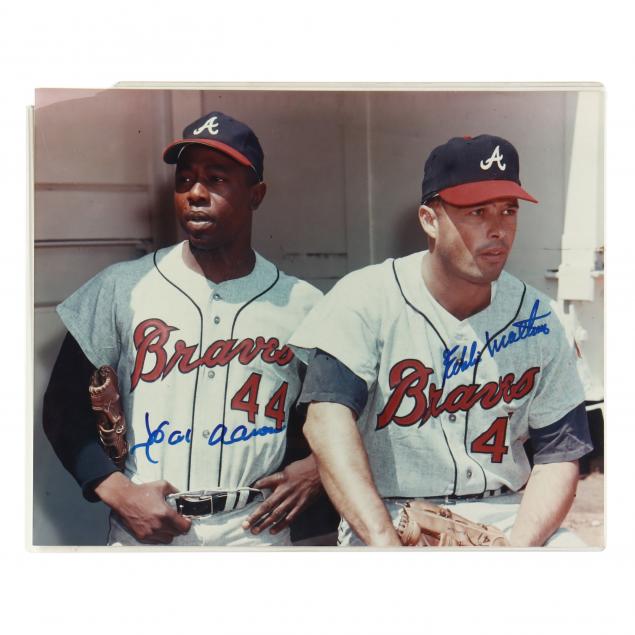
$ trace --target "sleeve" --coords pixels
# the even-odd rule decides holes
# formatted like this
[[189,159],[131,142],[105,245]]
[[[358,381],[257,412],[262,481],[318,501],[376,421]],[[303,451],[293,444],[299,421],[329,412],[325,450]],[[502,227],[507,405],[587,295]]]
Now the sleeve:
[[44,396],[43,411],[43,425],[45,433],[55,452],[65,468],[79,484],[86,499],[92,502],[99,500],[93,491],[96,484],[117,469],[100,444],[95,423],[95,415],[92,410],[88,393],[88,388],[90,377],[95,368],[86,357],[73,337],[67,333],[53,369],[49,384]]
[[554,301],[550,303],[551,317],[548,322],[549,333],[540,340],[543,344],[543,365],[539,374],[538,384],[529,411],[529,428],[534,430],[555,424],[571,411],[584,402],[585,396],[582,382],[578,369],[577,358],[573,341],[566,333]]
[[318,349],[311,352],[306,376],[298,402],[301,405],[313,402],[326,402],[337,403],[347,406],[358,416],[365,407],[368,397],[368,389],[365,381],[356,375],[337,359]]
[[539,464],[572,461],[579,459],[593,450],[585,404],[580,404],[557,421],[544,427],[530,430],[530,437],[534,452],[534,463]]
[[308,363],[311,353],[315,349],[319,349],[335,358],[366,383],[368,390],[376,382],[380,347],[379,335],[380,315],[382,292],[373,290],[377,285],[376,279],[379,274],[375,265],[352,273],[339,281],[309,313],[290,339],[290,344],[303,362]]
[[[306,409],[301,407],[299,401],[298,397],[290,409],[289,420],[287,427],[286,440],[286,449],[282,462],[276,471],[280,471],[293,462],[307,457],[311,452],[308,442],[302,433],[302,429],[305,422],[306,414]],[[302,362],[299,366],[299,373],[301,381],[304,381],[306,371],[306,367]]]
[[68,330],[93,366],[109,365],[116,368],[119,359],[120,345],[116,317],[116,305],[117,297],[116,280],[116,265],[106,269],[91,279],[56,308],[57,312]]
[[[292,541],[294,542],[336,532],[340,519],[339,513],[337,513],[326,493],[322,490],[317,496],[291,523],[290,528]],[[280,471],[291,463],[305,458],[312,453],[307,440],[302,433],[306,411],[296,399],[296,403],[292,409],[287,432],[287,445],[283,461],[276,471]],[[304,372],[306,368],[305,364],[300,364],[300,371],[301,379],[304,380],[305,376]]]

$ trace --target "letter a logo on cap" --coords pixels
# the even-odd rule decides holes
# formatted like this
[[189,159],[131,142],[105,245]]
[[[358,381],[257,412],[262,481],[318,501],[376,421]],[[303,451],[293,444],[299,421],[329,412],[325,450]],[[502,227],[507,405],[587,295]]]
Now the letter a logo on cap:
[[486,160],[480,162],[480,166],[482,170],[488,170],[492,167],[493,163],[497,163],[498,166],[501,171],[505,171],[507,165],[502,163],[503,156],[500,153],[500,146],[497,145],[494,150],[491,156]]
[[198,135],[202,133],[206,128],[210,135],[218,135],[218,127],[219,125],[217,121],[217,116],[214,116],[209,119],[201,126],[197,129],[193,131],[193,135]]

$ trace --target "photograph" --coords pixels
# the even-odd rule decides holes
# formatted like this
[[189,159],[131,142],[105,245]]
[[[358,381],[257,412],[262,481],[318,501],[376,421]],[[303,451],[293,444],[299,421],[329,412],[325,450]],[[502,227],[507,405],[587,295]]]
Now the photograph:
[[605,547],[604,480],[604,159],[605,93],[601,83],[503,84],[123,85],[112,88],[38,88],[31,113],[33,304],[33,404],[29,547],[43,551],[118,549],[394,550],[409,547],[594,551]]

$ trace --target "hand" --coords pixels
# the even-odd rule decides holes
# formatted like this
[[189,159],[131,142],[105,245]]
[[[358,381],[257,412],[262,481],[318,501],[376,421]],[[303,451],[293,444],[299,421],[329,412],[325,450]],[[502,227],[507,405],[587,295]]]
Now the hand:
[[273,490],[269,497],[243,522],[243,529],[251,529],[251,534],[257,534],[270,527],[270,533],[275,534],[287,527],[318,493],[321,487],[320,480],[314,458],[311,454],[308,458],[291,463],[281,471],[260,479],[254,484],[254,488]]
[[178,491],[173,485],[163,480],[138,485],[132,482],[119,471],[110,475],[95,488],[95,492],[118,516],[138,541],[151,544],[170,544],[175,536],[188,533],[192,521],[178,513],[164,501],[166,495]]
[[398,535],[396,530],[392,524],[389,524],[383,529],[370,534],[367,546],[384,548],[389,547],[402,547],[403,545]]
[[575,496],[579,475],[578,460],[543,464],[536,464],[533,468],[526,486],[523,496],[510,537],[511,547],[528,547],[543,546],[546,542],[561,525],[571,507]]

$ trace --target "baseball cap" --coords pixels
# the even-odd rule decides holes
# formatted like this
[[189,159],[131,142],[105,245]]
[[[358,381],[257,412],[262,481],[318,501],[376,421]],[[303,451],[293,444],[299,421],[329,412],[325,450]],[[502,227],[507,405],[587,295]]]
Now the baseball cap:
[[519,159],[517,151],[509,141],[497,136],[484,134],[474,137],[455,137],[432,151],[425,164],[422,186],[422,204],[438,195],[443,200],[457,207],[475,205],[499,198],[517,198],[535,203],[539,202],[523,189],[519,177]]
[[226,154],[241,164],[252,168],[261,182],[263,180],[264,160],[264,154],[258,139],[249,126],[219,111],[213,111],[201,117],[184,128],[182,138],[172,142],[163,152],[163,158],[166,163],[173,164],[177,163],[180,154],[184,147],[191,144],[198,144],[208,146]]

